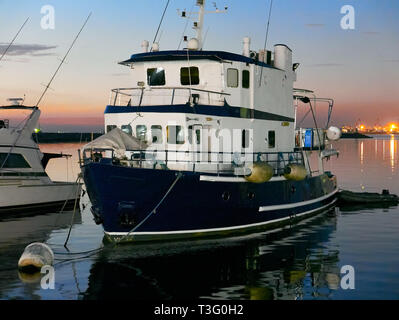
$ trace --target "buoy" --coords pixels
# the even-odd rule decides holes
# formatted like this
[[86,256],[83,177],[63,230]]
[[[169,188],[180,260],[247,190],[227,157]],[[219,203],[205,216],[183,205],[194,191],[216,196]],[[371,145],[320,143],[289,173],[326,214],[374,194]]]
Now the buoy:
[[54,261],[54,254],[50,247],[45,244],[41,243],[32,243],[26,247],[22,255],[19,260],[18,264],[18,268],[25,271],[28,270],[32,270],[32,272],[36,272],[36,271],[41,269],[42,267],[47,265],[52,266]]
[[269,181],[273,176],[274,172],[273,168],[269,165],[265,163],[258,162],[253,164],[248,168],[251,170],[251,174],[246,176],[245,175],[245,179],[249,182],[256,183],[263,183]]
[[285,167],[284,172],[284,176],[287,180],[300,181],[304,180],[306,178],[307,174],[306,168],[302,165],[298,164],[289,164]]
[[342,134],[342,131],[338,128],[333,126],[329,128],[326,133],[328,140],[333,141],[337,141],[341,138]]

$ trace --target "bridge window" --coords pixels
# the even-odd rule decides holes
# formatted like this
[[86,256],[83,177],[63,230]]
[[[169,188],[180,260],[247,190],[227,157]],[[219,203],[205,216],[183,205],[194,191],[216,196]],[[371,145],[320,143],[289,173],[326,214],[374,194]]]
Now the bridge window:
[[116,128],[118,127],[115,125],[107,125],[107,131],[106,129],[107,133],[111,131]]
[[180,77],[181,75],[181,84],[184,85],[198,85],[200,82],[199,75],[199,71],[198,67],[189,67],[191,68],[186,67],[185,68],[181,68]]
[[228,87],[237,88],[239,83],[239,73],[237,69],[235,69],[229,68],[227,71],[227,85]]
[[162,68],[149,68],[151,69],[147,69],[147,79],[148,85],[153,86],[163,86],[166,84],[165,75],[165,70]]
[[246,89],[250,88],[250,72],[247,70],[243,70],[242,75],[242,87],[244,88],[248,88]]
[[22,168],[32,168],[21,154],[16,154],[12,153],[8,155],[7,153],[0,153],[0,168],[1,166],[4,168],[8,169],[13,168],[11,169]]
[[249,147],[250,138],[250,134],[249,130],[245,130],[247,129],[243,130],[242,131],[242,148],[246,149],[247,148]]
[[275,131],[269,131],[268,134],[268,142],[269,148],[275,148],[276,143],[275,142]]
[[181,126],[167,126],[167,142],[170,144],[175,144],[180,145],[185,143],[185,139],[183,127]]
[[162,135],[162,126],[157,125],[153,125],[151,128],[152,139],[152,143],[157,144],[161,144],[163,142]]
[[131,125],[122,125],[121,128],[122,131],[129,135],[132,135],[133,131]]
[[142,140],[140,141],[146,142],[147,127],[144,125],[137,125],[136,128],[136,135],[137,139]]
[[[200,145],[201,143],[201,130],[198,126],[194,127],[195,126],[189,126],[188,135],[188,140],[190,144],[195,144]],[[194,142],[193,139],[193,135],[194,137]]]

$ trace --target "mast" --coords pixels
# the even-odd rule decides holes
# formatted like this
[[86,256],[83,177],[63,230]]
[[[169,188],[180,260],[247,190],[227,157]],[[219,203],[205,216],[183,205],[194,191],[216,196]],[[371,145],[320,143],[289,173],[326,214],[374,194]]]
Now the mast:
[[199,7],[199,15],[197,25],[196,27],[194,22],[194,29],[198,30],[197,31],[197,38],[199,45],[199,50],[202,50],[203,46],[203,26],[204,22],[205,8],[206,0],[197,0],[197,4]]
[[[196,0],[196,4],[199,8],[199,12],[186,12],[185,10],[181,13],[181,17],[190,19],[194,20],[193,29],[196,30],[196,38],[198,42],[198,50],[202,50],[203,48],[203,40],[204,42],[203,35],[203,30],[204,26],[205,14],[216,13],[226,13],[228,9],[228,7],[224,7],[224,10],[219,10],[214,2],[214,6],[216,10],[212,11],[206,11],[205,8],[206,4],[206,0]],[[197,20],[190,18],[194,15],[198,15],[198,16]],[[180,14],[180,12],[178,9],[178,13]]]

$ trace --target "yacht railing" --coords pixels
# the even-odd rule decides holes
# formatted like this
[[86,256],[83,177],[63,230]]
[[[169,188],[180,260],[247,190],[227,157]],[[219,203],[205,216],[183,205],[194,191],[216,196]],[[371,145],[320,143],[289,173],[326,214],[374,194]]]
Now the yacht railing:
[[109,105],[116,106],[116,105],[121,106],[125,105],[128,106],[139,106],[148,105],[145,101],[145,99],[162,99],[162,104],[167,104],[171,105],[178,104],[188,104],[192,105],[201,103],[211,105],[223,105],[226,97],[231,95],[228,93],[215,91],[189,87],[167,87],[163,86],[157,87],[146,87],[123,88],[119,88],[111,90]]
[[[274,170],[274,176],[283,176],[286,165],[295,163],[304,165],[304,161],[302,152],[259,152],[255,153],[223,152],[213,152],[169,150],[127,150],[126,153],[131,154],[130,157],[116,158],[113,149],[94,149],[83,150],[83,159],[79,159],[82,166],[93,162],[107,162],[115,165],[142,168],[148,168],[149,164],[151,169],[168,169],[170,165],[175,167],[181,165],[186,167],[180,171],[205,172],[219,175],[223,174],[228,175],[240,175],[235,172],[240,172],[239,168],[243,169],[251,164],[260,162],[269,164]],[[230,156],[232,160],[228,162],[222,160]],[[184,155],[192,156],[184,159]],[[108,156],[106,152],[110,152]],[[188,169],[189,165],[192,169]]]

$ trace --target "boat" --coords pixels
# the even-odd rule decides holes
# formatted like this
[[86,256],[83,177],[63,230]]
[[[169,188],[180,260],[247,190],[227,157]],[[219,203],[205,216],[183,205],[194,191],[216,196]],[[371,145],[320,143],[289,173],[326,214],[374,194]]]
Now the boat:
[[[333,104],[333,99],[318,98],[311,90],[293,88],[299,64],[292,61],[292,50],[285,44],[276,44],[273,51],[252,51],[249,37],[244,38],[243,54],[224,51],[208,51],[203,49],[203,30],[206,0],[198,0],[195,4],[199,7],[198,20],[193,23],[198,35],[188,41],[186,49],[161,51],[159,44],[154,42],[150,50],[148,41],[142,41],[143,52],[134,54],[120,64],[131,69],[131,81],[136,87],[113,89],[105,114],[105,135],[95,140],[79,151],[82,175],[92,206],[91,210],[97,224],[102,224],[107,239],[115,242],[156,241],[234,235],[276,228],[327,210],[335,205],[338,190],[336,176],[324,169],[323,162],[339,152],[326,146],[327,142],[339,139],[341,131],[334,127],[296,128],[297,107],[308,104],[313,114],[312,102],[329,102],[329,120]],[[318,157],[318,170],[314,170],[309,159],[313,153]],[[193,13],[183,12],[182,17],[192,17]]]
[[394,204],[399,202],[399,197],[394,194],[390,194],[388,190],[384,190],[381,194],[377,193],[365,192],[354,192],[346,190],[341,190],[339,193],[339,202],[347,204],[374,204],[389,203]]
[[12,127],[8,119],[0,119],[0,214],[22,213],[35,212],[50,212],[53,210],[65,209],[71,207],[78,195],[78,183],[52,181],[45,171],[47,165],[51,159],[60,158],[69,156],[64,154],[42,153],[37,144],[33,139],[32,135],[38,123],[41,113],[38,107],[31,107],[23,105],[23,99],[18,98],[14,99],[9,99],[11,105],[0,106],[0,110],[12,111],[31,112],[24,124],[16,127]]

